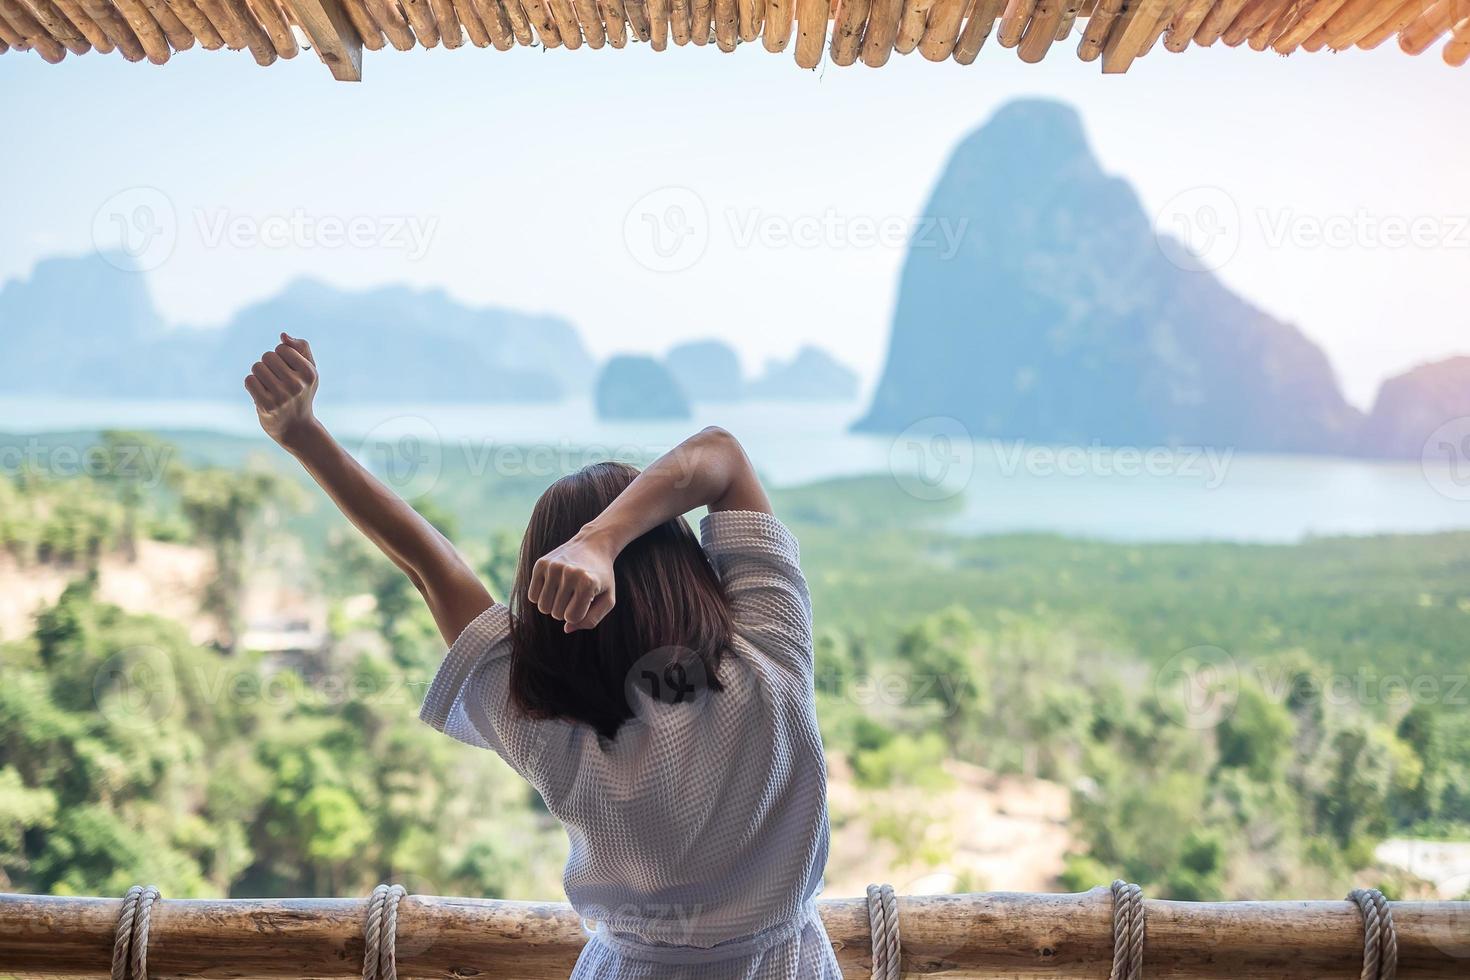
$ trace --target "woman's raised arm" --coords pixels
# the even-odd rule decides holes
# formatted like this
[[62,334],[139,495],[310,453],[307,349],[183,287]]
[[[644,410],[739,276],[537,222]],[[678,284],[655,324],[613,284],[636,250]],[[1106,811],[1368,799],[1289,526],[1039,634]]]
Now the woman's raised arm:
[[445,642],[451,644],[471,621],[493,603],[487,589],[447,539],[407,503],[365,469],[331,435],[313,414],[313,399],[318,386],[318,372],[308,342],[281,333],[281,343],[254,364],[244,383],[256,406],[260,423],[267,434],[295,457],[335,503],[341,512],[410,578],[427,603]]
[[526,597],[541,611],[564,622],[566,631],[593,628],[615,604],[614,560],[629,543],[660,524],[704,505],[712,511],[747,510],[771,514],[771,504],[744,450],[729,432],[712,426],[690,437],[642,471],[602,514],[584,526],[571,540],[536,561]]

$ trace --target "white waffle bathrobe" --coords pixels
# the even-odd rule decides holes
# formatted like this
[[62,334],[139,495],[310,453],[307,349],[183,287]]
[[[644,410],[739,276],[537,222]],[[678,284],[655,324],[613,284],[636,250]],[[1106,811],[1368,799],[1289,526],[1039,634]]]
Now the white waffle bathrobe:
[[508,704],[509,610],[498,602],[474,621],[453,644],[422,706],[421,719],[456,739],[497,752],[538,791],[567,831],[571,848],[563,879],[569,902],[595,928],[572,974],[573,980],[775,980],[781,978],[841,980],[834,954],[812,902],[821,886],[829,839],[824,756],[815,714],[810,600],[794,536],[773,516],[730,510],[709,515],[701,524],[702,543],[729,597],[734,629],[732,648],[719,669],[723,692],[707,692],[692,704],[666,704],[638,693],[637,713],[609,743],[584,724],[526,719]]

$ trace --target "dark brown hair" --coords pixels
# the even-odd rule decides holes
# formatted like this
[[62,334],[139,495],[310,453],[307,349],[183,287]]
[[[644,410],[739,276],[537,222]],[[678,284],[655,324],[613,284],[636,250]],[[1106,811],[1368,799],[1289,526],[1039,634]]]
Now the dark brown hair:
[[616,605],[595,628],[566,634],[561,621],[539,611],[526,597],[532,569],[538,559],[573,537],[584,525],[600,514],[639,474],[635,467],[617,462],[601,462],[555,481],[537,501],[522,541],[512,599],[510,698],[527,716],[584,722],[610,740],[634,713],[628,701],[630,676],[646,657],[672,658],[679,677],[697,675],[706,691],[719,691],[718,667],[728,647],[731,626],[727,602],[717,576],[689,524],[681,516],[657,526],[628,545],[614,563]]

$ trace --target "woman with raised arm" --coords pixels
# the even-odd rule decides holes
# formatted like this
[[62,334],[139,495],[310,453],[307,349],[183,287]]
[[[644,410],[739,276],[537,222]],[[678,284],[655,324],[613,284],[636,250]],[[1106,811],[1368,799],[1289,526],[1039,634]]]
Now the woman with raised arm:
[[[821,887],[829,837],[824,756],[815,714],[810,601],[794,536],[777,520],[744,450],[729,433],[712,427],[693,436],[643,471],[613,462],[594,464],[552,483],[532,510],[509,607],[494,600],[446,538],[351,458],[312,415],[318,371],[307,343],[284,334],[244,380],[266,433],[297,458],[352,522],[407,574],[423,595],[450,648],[419,713],[424,721],[458,740],[495,751],[533,786],[567,831],[571,847],[563,881],[568,896],[591,935],[572,974],[574,980],[841,978],[813,900]],[[702,506],[708,510],[697,539],[683,515]]]

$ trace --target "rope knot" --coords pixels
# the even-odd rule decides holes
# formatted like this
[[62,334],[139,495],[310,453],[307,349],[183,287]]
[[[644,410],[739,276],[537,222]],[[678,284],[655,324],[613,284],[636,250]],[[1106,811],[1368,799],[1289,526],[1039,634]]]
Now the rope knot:
[[1138,980],[1142,977],[1145,931],[1145,909],[1140,885],[1119,880],[1114,881],[1111,886],[1113,901],[1113,961],[1110,973],[1110,980]]
[[866,891],[873,952],[871,972],[871,980],[899,980],[902,961],[897,902],[893,887],[888,884],[870,884]]
[[111,969],[111,980],[147,980],[147,949],[152,905],[161,898],[160,890],[154,885],[132,885],[125,894],[116,924]]
[[1356,889],[1347,896],[1347,900],[1354,902],[1360,910],[1364,923],[1364,952],[1360,980],[1395,980],[1398,956],[1397,936],[1389,902],[1380,890],[1374,889]]
[[396,930],[398,905],[407,892],[402,885],[379,884],[369,897],[364,934],[365,944],[362,974],[363,980],[397,980],[396,965]]

